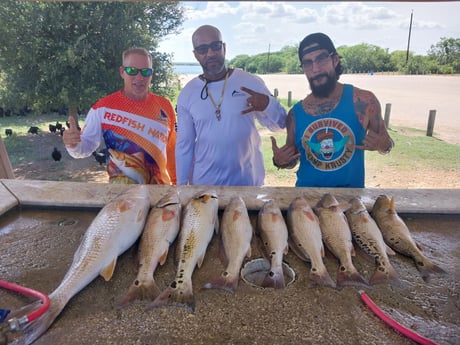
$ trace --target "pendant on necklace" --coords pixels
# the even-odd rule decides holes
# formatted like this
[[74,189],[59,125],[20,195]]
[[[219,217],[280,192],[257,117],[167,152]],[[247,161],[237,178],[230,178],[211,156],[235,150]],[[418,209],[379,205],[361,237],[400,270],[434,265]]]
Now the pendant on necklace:
[[221,119],[221,113],[220,108],[217,108],[215,112],[216,117],[219,122]]

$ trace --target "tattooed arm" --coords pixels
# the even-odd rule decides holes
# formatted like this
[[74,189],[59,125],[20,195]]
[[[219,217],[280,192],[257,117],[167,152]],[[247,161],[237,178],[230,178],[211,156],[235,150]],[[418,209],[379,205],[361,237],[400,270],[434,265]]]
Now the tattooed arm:
[[369,150],[374,151],[376,150],[383,154],[389,153],[393,147],[394,143],[387,130],[383,119],[381,115],[381,107],[379,101],[372,92],[356,88],[354,90],[354,104],[356,113],[361,124],[367,131],[367,133],[363,141],[362,145],[356,145],[357,149]]

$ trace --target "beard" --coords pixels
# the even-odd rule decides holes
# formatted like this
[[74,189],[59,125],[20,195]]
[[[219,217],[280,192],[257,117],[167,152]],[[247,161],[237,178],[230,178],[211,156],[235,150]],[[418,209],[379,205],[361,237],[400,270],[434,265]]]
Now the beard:
[[[321,74],[313,78],[308,80],[309,82],[310,88],[314,96],[320,98],[326,98],[330,96],[334,90],[336,85],[337,80],[335,74],[334,75],[326,74]],[[319,85],[314,83],[315,80],[318,80],[323,78],[327,78],[326,79],[325,83]]]
[[202,65],[203,70],[206,74],[210,76],[214,76],[218,75],[224,71],[225,69],[225,58],[215,57],[209,59],[204,63]]

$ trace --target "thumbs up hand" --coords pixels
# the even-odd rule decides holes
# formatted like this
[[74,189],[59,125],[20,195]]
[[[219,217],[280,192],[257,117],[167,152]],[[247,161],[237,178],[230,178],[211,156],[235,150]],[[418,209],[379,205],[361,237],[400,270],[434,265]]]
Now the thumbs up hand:
[[74,117],[70,116],[69,117],[69,129],[65,130],[63,134],[63,141],[65,146],[71,148],[75,148],[80,142],[81,141],[80,136],[80,131],[77,125]]

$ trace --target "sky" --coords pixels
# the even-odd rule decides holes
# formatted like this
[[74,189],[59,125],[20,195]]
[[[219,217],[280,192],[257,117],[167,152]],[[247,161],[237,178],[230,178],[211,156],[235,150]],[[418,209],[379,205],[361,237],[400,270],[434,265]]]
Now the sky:
[[202,1],[196,2],[186,1],[180,3],[185,9],[185,19],[178,34],[169,35],[160,43],[159,51],[173,54],[172,62],[196,62],[192,50],[191,36],[195,29],[204,24],[209,24],[218,27],[227,46],[226,59],[231,59],[240,54],[255,55],[261,53],[280,51],[283,47],[297,45],[307,35],[314,32],[323,32],[330,37],[336,46],[351,46],[363,43],[374,45],[392,52],[407,49],[411,16],[412,20],[409,49],[417,55],[426,55],[431,46],[439,42],[442,37],[451,38],[460,38],[460,22],[458,18],[460,11],[460,1],[422,2],[365,2],[349,1],[341,2],[327,1],[321,2],[299,1],[285,1],[281,2],[269,1]]

